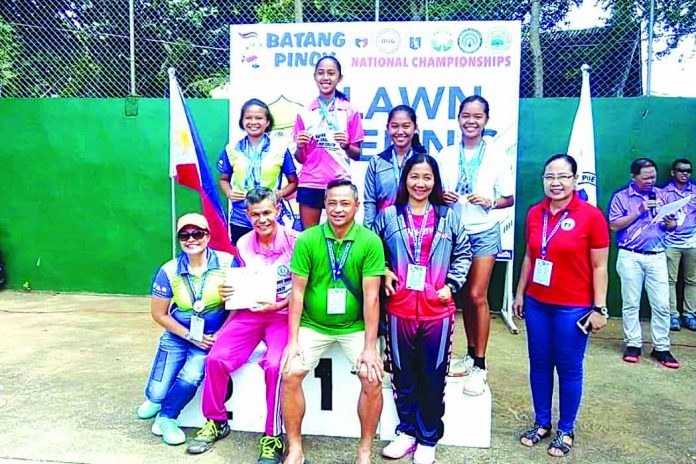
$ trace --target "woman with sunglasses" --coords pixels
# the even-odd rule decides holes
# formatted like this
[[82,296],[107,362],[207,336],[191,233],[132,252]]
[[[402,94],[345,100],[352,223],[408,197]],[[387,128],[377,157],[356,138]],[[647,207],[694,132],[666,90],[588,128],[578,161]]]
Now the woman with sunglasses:
[[450,209],[444,201],[439,169],[434,159],[426,154],[416,154],[406,160],[400,179],[397,197],[394,204],[378,215],[373,228],[383,241],[387,266],[396,278],[385,277],[387,323],[387,355],[391,370],[395,401],[399,419],[397,438],[383,449],[382,453],[386,458],[399,459],[413,452],[414,464],[431,464],[435,462],[435,447],[444,434],[444,390],[456,308],[452,297],[464,284],[471,262],[471,247],[459,217],[459,204]]
[[546,161],[543,175],[544,199],[529,210],[526,222],[526,251],[523,261],[513,307],[516,317],[525,317],[526,323],[530,370],[529,375],[535,418],[534,426],[520,436],[521,445],[533,447],[552,434],[552,404],[555,369],[559,382],[559,419],[556,433],[548,448],[548,454],[557,457],[568,455],[573,447],[575,422],[581,401],[583,378],[583,363],[589,332],[596,332],[605,326],[607,317],[606,298],[608,277],[607,266],[609,243],[608,224],[601,211],[580,198],[575,190],[577,178],[577,162],[568,154],[556,154]]
[[152,433],[162,437],[164,442],[170,445],[184,444],[186,438],[176,421],[181,411],[194,396],[203,379],[205,359],[215,340],[215,334],[221,327],[227,316],[218,288],[224,284],[226,269],[238,265],[235,258],[230,254],[209,249],[210,234],[207,220],[201,214],[191,213],[182,216],[177,223],[177,232],[182,252],[174,259],[167,262],[157,271],[151,287],[151,311],[153,319],[166,330],[161,337],[145,392],[146,399],[138,409],[137,416],[143,420],[157,416],[151,428]]

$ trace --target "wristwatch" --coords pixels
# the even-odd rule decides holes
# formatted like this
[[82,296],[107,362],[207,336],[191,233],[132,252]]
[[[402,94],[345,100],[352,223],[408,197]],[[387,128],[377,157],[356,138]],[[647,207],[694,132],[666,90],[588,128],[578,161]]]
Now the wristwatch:
[[592,310],[600,314],[604,317],[607,318],[609,317],[608,308],[605,306],[593,306]]
[[488,209],[493,210],[497,208],[497,198],[496,200],[495,198],[491,200],[491,207]]
[[448,283],[446,284],[450,289],[451,293],[454,295],[456,292],[455,287],[452,283]]

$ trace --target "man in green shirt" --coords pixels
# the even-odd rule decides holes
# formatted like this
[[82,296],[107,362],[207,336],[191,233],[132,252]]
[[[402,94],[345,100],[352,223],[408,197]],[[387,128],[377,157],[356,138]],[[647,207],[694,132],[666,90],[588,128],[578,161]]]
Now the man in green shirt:
[[384,251],[381,240],[374,232],[354,222],[354,218],[359,206],[357,189],[349,180],[334,180],[327,185],[325,203],[329,223],[311,227],[301,234],[296,243],[290,267],[293,277],[293,287],[289,308],[289,339],[283,360],[283,382],[282,407],[288,445],[286,464],[301,464],[305,463],[300,432],[305,409],[302,381],[309,371],[316,367],[323,352],[334,343],[338,343],[353,365],[362,385],[358,406],[358,413],[361,424],[361,435],[356,464],[369,464],[371,448],[382,409],[382,387],[383,366],[377,347],[377,331],[379,319],[379,288],[385,269]]

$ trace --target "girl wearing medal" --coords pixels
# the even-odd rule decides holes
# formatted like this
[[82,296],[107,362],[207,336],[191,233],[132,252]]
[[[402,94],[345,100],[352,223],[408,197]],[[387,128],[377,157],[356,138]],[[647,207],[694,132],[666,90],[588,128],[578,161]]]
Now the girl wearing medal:
[[548,448],[548,454],[559,457],[570,453],[573,445],[575,422],[582,398],[583,364],[589,333],[598,331],[605,326],[607,316],[606,299],[608,276],[607,266],[609,246],[609,235],[607,222],[601,210],[580,199],[576,191],[577,173],[577,162],[567,154],[553,155],[546,163],[543,176],[544,200],[530,208],[526,221],[526,251],[522,265],[513,308],[517,317],[525,317],[530,369],[529,376],[536,424],[520,437],[521,445],[533,447],[552,435],[552,405],[555,370],[559,383],[559,417],[556,433]]
[[[245,199],[247,192],[255,188],[262,187],[274,190],[279,200],[293,193],[296,189],[298,180],[294,163],[285,143],[281,138],[272,138],[268,135],[273,125],[273,118],[267,105],[258,99],[251,99],[242,106],[240,114],[239,127],[247,133],[236,145],[228,144],[220,156],[216,165],[220,174],[219,185],[225,195],[232,204],[230,219],[230,234],[232,243],[236,245],[239,238],[252,230],[252,225],[247,216]],[[280,188],[280,175],[285,175],[288,184]]]
[[382,453],[386,458],[399,459],[414,452],[413,462],[419,464],[431,464],[435,462],[435,447],[443,435],[444,391],[456,308],[452,297],[464,284],[471,262],[471,246],[459,218],[460,206],[448,207],[444,201],[439,168],[434,159],[426,154],[413,154],[404,164],[394,205],[388,207],[377,216],[373,228],[383,241],[387,265],[392,274],[388,273],[385,279],[387,322],[387,359],[390,364],[396,407],[399,417],[396,439],[383,449]]
[[456,296],[457,307],[461,309],[468,343],[467,354],[464,358],[453,361],[449,375],[456,376],[466,375],[463,390],[466,395],[482,395],[487,385],[487,371],[485,357],[490,329],[490,310],[488,300],[488,288],[496,256],[501,250],[498,218],[491,214],[491,210],[511,207],[514,203],[514,180],[512,168],[505,153],[497,148],[492,140],[482,137],[489,118],[489,104],[484,98],[474,95],[463,100],[459,108],[458,119],[461,131],[461,141],[456,145],[444,148],[437,156],[443,175],[443,184],[447,204],[459,203],[463,208],[462,222],[470,238],[474,258],[468,280],[462,292]]
[[204,363],[209,350],[215,342],[215,335],[228,316],[217,288],[225,282],[225,269],[238,265],[233,255],[208,248],[210,234],[207,220],[200,214],[191,213],[181,217],[177,224],[177,233],[182,251],[176,258],[165,263],[156,274],[151,287],[151,310],[153,319],[164,328],[145,391],[146,399],[137,410],[137,416],[143,420],[157,416],[151,428],[152,433],[162,437],[165,443],[172,445],[183,444],[186,438],[176,421],[181,411],[194,396],[204,377]]
[[392,143],[386,150],[370,159],[366,173],[364,187],[364,226],[371,227],[377,214],[394,203],[401,174],[402,165],[413,154],[426,153],[425,149],[420,142],[415,111],[410,106],[400,105],[393,108],[389,113],[387,123],[387,131]]
[[297,200],[300,206],[300,217],[304,228],[318,224],[323,206],[326,186],[333,179],[350,179],[350,159],[358,160],[360,156],[360,147],[364,137],[360,114],[349,103],[346,96],[335,88],[342,79],[341,65],[334,56],[324,56],[317,62],[314,72],[314,79],[320,94],[302,113],[298,114],[294,129],[294,139],[297,144],[296,160],[303,164],[299,177]]

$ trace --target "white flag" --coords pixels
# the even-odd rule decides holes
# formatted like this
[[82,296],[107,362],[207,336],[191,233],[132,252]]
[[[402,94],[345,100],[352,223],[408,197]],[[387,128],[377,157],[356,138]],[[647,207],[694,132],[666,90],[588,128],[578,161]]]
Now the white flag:
[[590,78],[590,72],[591,68],[584,63],[581,68],[582,72],[582,86],[579,104],[574,121],[567,152],[576,159],[578,166],[578,178],[577,189],[580,196],[591,204],[596,206],[597,202],[596,186],[595,149],[591,101]]

